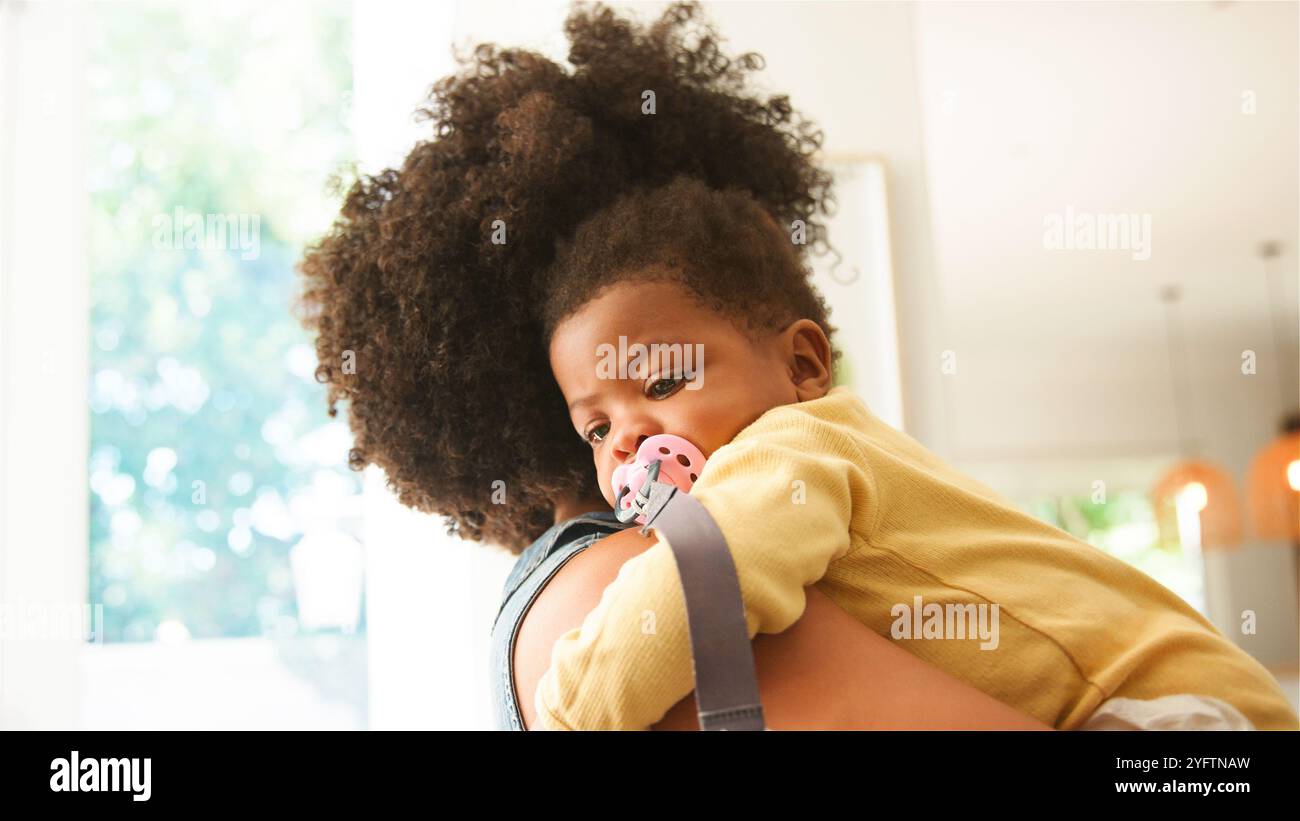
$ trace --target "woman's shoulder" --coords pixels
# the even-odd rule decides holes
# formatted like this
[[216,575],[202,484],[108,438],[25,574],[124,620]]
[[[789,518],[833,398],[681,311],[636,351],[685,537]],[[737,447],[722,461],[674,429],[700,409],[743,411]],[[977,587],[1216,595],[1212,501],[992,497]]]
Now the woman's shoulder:
[[519,587],[545,560],[556,552],[586,537],[610,535],[630,526],[619,522],[612,511],[596,511],[579,515],[557,523],[547,530],[520,554],[506,580],[501,597],[503,605]]
[[[574,552],[565,556],[566,548],[557,548],[551,555],[555,558],[544,564],[546,570],[525,583],[527,606],[518,611],[517,636],[509,650],[512,659],[510,680],[506,682],[515,698],[520,724],[531,728],[534,718],[533,700],[538,682],[549,667],[554,643],[565,633],[580,626],[587,615],[596,608],[605,590],[618,574],[625,562],[653,546],[658,540],[633,526],[605,535],[591,535],[568,542]],[[524,602],[522,598],[513,605],[517,608]]]

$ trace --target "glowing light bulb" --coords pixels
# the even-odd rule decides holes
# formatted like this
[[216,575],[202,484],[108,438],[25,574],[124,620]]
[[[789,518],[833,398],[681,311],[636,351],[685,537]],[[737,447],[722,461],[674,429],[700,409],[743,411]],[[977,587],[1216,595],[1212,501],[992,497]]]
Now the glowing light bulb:
[[1189,482],[1182,490],[1179,495],[1180,507],[1185,506],[1198,513],[1206,508],[1208,501],[1208,492],[1204,484],[1197,482]]
[[1290,462],[1287,468],[1287,474],[1288,482],[1292,490],[1300,492],[1300,460],[1295,460]]

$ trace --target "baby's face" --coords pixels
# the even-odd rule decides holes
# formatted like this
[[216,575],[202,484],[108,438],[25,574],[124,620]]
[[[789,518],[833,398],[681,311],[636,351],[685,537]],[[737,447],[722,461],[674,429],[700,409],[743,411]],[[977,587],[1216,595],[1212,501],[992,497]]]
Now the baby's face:
[[[590,444],[603,495],[612,508],[615,499],[610,480],[616,467],[634,461],[639,444],[649,436],[666,433],[683,437],[698,446],[706,458],[769,409],[801,400],[782,334],[775,331],[756,342],[733,325],[726,317],[702,307],[685,287],[674,282],[632,281],[614,284],[557,326],[549,350],[552,370],[565,397],[577,435]],[[647,354],[637,361],[639,349]]]

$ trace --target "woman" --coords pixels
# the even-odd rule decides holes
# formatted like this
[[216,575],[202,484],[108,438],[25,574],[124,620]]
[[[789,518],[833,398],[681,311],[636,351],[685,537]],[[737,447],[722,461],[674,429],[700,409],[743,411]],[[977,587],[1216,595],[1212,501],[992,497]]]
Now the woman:
[[[520,552],[494,631],[494,686],[504,726],[527,727],[534,687],[556,636],[579,624],[623,562],[649,546],[635,531],[616,532],[594,485],[589,448],[573,435],[565,404],[550,374],[535,312],[535,275],[553,260],[556,246],[581,220],[632,187],[656,185],[685,172],[715,188],[744,187],[781,224],[804,223],[810,245],[823,246],[830,176],[813,161],[822,136],[779,95],[762,99],[746,90],[747,75],[762,65],[757,55],[726,56],[693,4],[677,4],[648,26],[637,25],[600,6],[574,11],[566,22],[572,71],[532,52],[481,45],[461,73],[437,82],[425,111],[437,138],[415,146],[400,169],[363,177],[349,190],[337,223],[303,258],[302,321],[317,334],[318,379],[328,385],[329,413],[345,398],[356,443],[348,458],[354,469],[377,463],[403,504],[448,518],[453,533]],[[856,623],[813,586],[801,621],[781,635],[759,635],[754,644],[761,693],[770,727],[1041,727]],[[676,706],[658,727],[688,729],[696,723],[689,698]]]

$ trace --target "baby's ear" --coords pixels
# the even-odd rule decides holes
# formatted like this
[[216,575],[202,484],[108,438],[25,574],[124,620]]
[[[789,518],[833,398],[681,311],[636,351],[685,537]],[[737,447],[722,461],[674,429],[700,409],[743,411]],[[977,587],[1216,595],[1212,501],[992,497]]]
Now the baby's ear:
[[832,384],[831,362],[832,352],[830,341],[820,325],[810,319],[800,319],[793,323],[782,332],[784,351],[787,357],[791,382],[796,389],[799,401],[806,401],[823,397],[829,392]]

